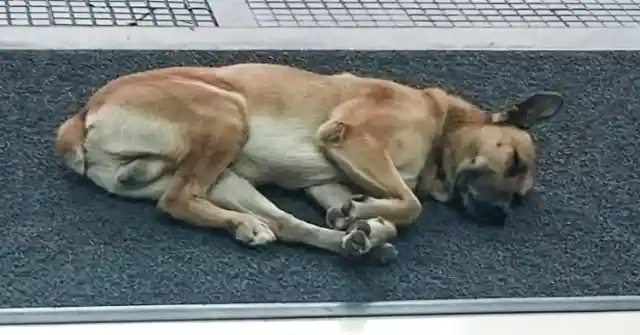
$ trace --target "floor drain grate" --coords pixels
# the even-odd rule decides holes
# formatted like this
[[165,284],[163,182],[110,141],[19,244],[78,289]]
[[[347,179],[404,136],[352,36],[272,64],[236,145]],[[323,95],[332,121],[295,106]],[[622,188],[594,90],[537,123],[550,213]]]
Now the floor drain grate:
[[307,27],[467,27],[621,27],[640,27],[640,0],[245,0],[252,11],[260,26],[269,27],[284,27],[288,26]]
[[217,27],[218,23],[209,5],[207,0],[97,0],[0,0],[0,26],[144,26]]

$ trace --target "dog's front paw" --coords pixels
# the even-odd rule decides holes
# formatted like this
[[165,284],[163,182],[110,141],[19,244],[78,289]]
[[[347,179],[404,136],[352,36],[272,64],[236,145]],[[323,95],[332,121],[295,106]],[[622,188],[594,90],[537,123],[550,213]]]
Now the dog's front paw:
[[375,253],[375,257],[381,259],[390,260],[396,257],[398,253],[394,246],[389,241],[397,235],[397,231],[394,225],[383,219],[378,217],[365,220],[357,220],[347,229],[347,234],[343,240],[342,246],[345,252],[350,255],[362,255],[371,251]]
[[325,222],[328,227],[339,230],[347,230],[358,218],[358,206],[367,201],[368,197],[364,195],[353,195],[346,203],[339,207],[333,207],[328,210],[325,216]]
[[366,225],[354,224],[350,230],[345,236],[342,241],[342,249],[343,253],[349,256],[360,256],[365,254],[370,251],[373,246],[372,242],[369,238],[370,231]]
[[266,223],[255,217],[250,216],[239,225],[235,231],[235,238],[240,241],[250,246],[258,246],[267,244],[276,240],[276,236]]

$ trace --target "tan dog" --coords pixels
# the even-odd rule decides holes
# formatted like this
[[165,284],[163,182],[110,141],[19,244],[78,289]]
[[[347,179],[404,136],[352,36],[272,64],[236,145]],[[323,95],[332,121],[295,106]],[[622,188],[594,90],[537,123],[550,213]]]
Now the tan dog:
[[[124,76],[109,83],[96,92],[81,111],[59,127],[56,145],[57,153],[68,167],[84,175],[109,192],[126,197],[156,199],[159,208],[174,217],[198,226],[232,231],[238,240],[250,245],[262,245],[278,239],[286,242],[303,243],[342,254],[361,255],[379,247],[393,247],[387,242],[397,234],[396,228],[411,224],[423,209],[416,195],[422,193],[445,203],[459,194],[468,212],[477,216],[504,214],[512,196],[525,194],[532,188],[535,165],[534,143],[524,128],[554,114],[562,104],[562,96],[549,93],[538,94],[505,112],[492,114],[438,88],[416,89],[386,80],[359,77],[349,74],[323,75],[279,65],[239,64],[217,68],[179,67],[153,70]],[[254,188],[267,183],[290,189],[302,189],[326,210],[327,229],[305,222],[278,208]],[[440,161],[446,176],[442,182],[437,175]]]

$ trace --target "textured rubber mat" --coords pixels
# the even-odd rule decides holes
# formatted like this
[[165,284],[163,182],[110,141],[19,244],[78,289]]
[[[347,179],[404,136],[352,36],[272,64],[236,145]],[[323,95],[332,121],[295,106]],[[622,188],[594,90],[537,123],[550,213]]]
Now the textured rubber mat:
[[343,27],[584,27],[640,27],[640,1],[636,0],[246,0],[260,26]]
[[218,25],[215,17],[207,0],[2,0],[0,4],[0,26],[106,26],[161,26],[209,27]]
[[[0,52],[0,179],[4,191],[0,195],[0,307],[10,307],[309,301],[358,301],[506,297],[618,295],[640,295],[640,207],[640,171],[636,160],[640,153],[640,86],[638,82],[640,52],[569,53],[561,52],[246,52],[100,52]],[[277,62],[329,73],[346,71],[397,80],[411,85],[442,84],[486,106],[496,106],[538,90],[559,90],[567,96],[566,111],[534,131],[539,144],[539,176],[533,195],[513,213],[505,227],[485,227],[465,220],[447,207],[428,201],[417,222],[401,233],[396,243],[401,259],[385,267],[368,260],[350,261],[326,252],[300,246],[276,244],[257,250],[238,245],[227,233],[206,231],[181,224],[158,212],[153,204],[113,197],[62,167],[53,156],[54,129],[96,88],[118,75],[148,68],[181,64],[217,65],[248,61]],[[282,208],[310,222],[322,223],[321,211],[300,194],[265,187],[264,193]]]

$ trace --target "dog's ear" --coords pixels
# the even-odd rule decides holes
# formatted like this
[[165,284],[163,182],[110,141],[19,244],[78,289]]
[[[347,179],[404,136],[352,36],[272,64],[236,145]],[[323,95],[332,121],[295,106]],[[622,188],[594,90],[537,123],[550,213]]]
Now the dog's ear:
[[538,92],[508,108],[508,109],[502,112],[493,114],[492,119],[494,123],[506,123],[514,125],[520,128],[527,129],[550,118],[562,109],[564,102],[564,97],[560,94],[556,92]]

